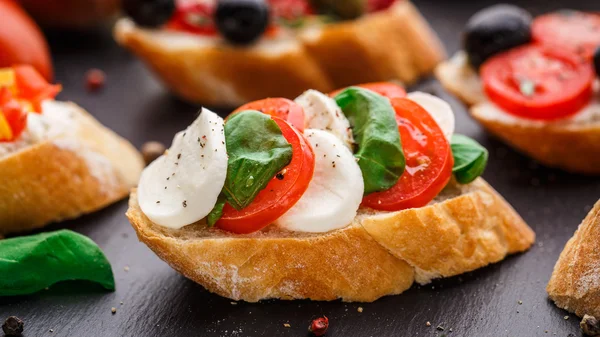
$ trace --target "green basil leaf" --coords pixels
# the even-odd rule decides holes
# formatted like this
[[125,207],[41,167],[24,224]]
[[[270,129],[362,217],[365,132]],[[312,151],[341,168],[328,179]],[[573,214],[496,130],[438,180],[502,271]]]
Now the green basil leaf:
[[472,182],[478,177],[482,175],[487,164],[488,156],[488,151],[482,146],[474,140],[464,135],[456,134],[452,136],[451,143],[451,147],[454,159],[454,163],[453,172],[458,182],[462,184],[466,184]]
[[226,198],[223,193],[221,193],[218,198],[216,203],[214,207],[208,215],[207,218],[207,224],[209,227],[213,227],[216,223],[222,216],[224,207],[226,203]]
[[356,87],[350,87],[336,96],[335,100],[349,120],[353,130],[354,138],[358,148],[355,154],[362,172],[365,186],[365,195],[374,192],[386,190],[395,185],[404,171],[405,167],[405,159],[402,147],[394,110],[388,99],[372,91]]
[[0,296],[6,296],[30,294],[44,289],[57,282],[69,280],[85,280],[95,282],[109,290],[114,290],[115,286],[113,274],[110,264],[98,246],[90,239],[84,236],[68,230],[60,230],[58,231],[22,237],[0,240],[0,276]]
[[281,130],[275,121],[269,116],[257,111],[243,111],[230,117],[225,124],[224,130],[229,158],[228,163],[227,176],[223,191],[228,203],[238,210],[247,207],[276,174],[289,164],[292,158],[292,147],[283,135]]

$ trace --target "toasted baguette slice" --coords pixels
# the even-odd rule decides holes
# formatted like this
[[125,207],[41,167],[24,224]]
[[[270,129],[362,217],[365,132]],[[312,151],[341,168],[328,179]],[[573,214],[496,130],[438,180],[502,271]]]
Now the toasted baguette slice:
[[131,188],[136,185],[144,165],[141,156],[132,145],[102,125],[81,108],[72,103],[51,102],[63,109],[68,109],[74,121],[77,130],[72,133],[61,134],[49,139],[21,149],[0,158],[0,176],[2,180],[0,187],[0,234],[23,232],[42,227],[50,223],[73,218],[97,210],[125,197]]
[[294,98],[310,87],[325,93],[355,83],[396,79],[409,83],[421,76],[432,71],[436,64],[445,58],[443,47],[431,29],[415,8],[407,1],[401,1],[384,12],[367,15],[357,20],[328,25],[312,25],[297,32],[282,29],[277,36],[261,40],[252,46],[236,47],[217,37],[205,37],[187,33],[158,30],[146,30],[138,27],[128,19],[121,19],[115,27],[114,34],[117,41],[129,49],[149,65],[175,94],[188,101],[216,106],[238,106],[247,102],[267,97],[281,97]]
[[418,11],[409,1],[399,1],[387,10],[366,15],[356,20],[321,26],[308,27],[301,32],[299,37],[308,52],[317,62],[336,88],[341,88],[355,84],[379,81],[398,80],[408,84],[415,82],[423,75],[431,73],[437,64],[444,60],[446,56],[444,48],[438,38]]
[[579,316],[590,315],[600,318],[600,200],[590,212],[580,225],[572,238],[568,241],[557,262],[547,288],[548,295],[559,307],[575,313]]
[[398,294],[408,289],[414,281],[427,284],[432,278],[457,275],[503,259],[507,254],[524,251],[530,247],[536,235],[506,202],[481,178],[466,186],[453,184],[445,189],[431,205],[422,208],[384,214],[362,210],[353,223],[346,228],[323,234],[314,234],[282,231],[273,225],[259,232],[247,235],[238,235],[207,227],[201,222],[175,230],[153,224],[140,210],[135,189],[131,195],[127,215],[138,235],[139,239],[176,270],[215,293],[232,299],[253,302],[268,298],[291,299],[334,300],[369,302],[387,295]]
[[445,88],[453,93],[470,106],[470,115],[490,132],[518,150],[530,156],[546,166],[560,168],[571,172],[595,175],[600,174],[600,104],[595,103],[573,117],[550,122],[534,121],[513,116],[502,111],[486,98],[478,74],[467,65],[465,53],[459,53],[450,60],[438,66],[436,70],[436,75]]

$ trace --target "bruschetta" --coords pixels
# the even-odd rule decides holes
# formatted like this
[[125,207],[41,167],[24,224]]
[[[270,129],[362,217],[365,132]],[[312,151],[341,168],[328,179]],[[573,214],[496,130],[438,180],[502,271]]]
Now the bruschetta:
[[140,155],[132,145],[103,126],[84,110],[73,103],[55,101],[54,97],[60,90],[60,86],[48,84],[31,66],[17,66],[0,69],[0,174],[2,181],[0,188],[0,235],[30,231],[53,222],[69,219],[97,210],[125,197],[138,180],[144,165]]
[[379,83],[351,87],[328,95],[310,89],[292,101],[282,98],[271,98],[249,103],[236,110],[225,120],[204,108],[194,123],[176,135],[170,149],[143,171],[137,190],[132,191],[127,215],[139,238],[176,270],[215,293],[233,299],[253,302],[268,298],[359,301],[370,302],[387,295],[400,294],[416,282],[425,284],[436,278],[453,276],[500,261],[507,255],[527,250],[534,242],[535,234],[509,204],[480,177],[487,161],[487,150],[469,138],[454,134],[454,115],[449,105],[437,97],[419,92],[407,94],[395,84]]
[[470,106],[471,116],[479,122],[491,133],[543,164],[573,172],[594,175],[600,174],[600,83],[597,78],[598,68],[594,72],[593,60],[600,68],[600,51],[595,51],[600,44],[600,14],[565,10],[540,16],[534,19],[523,9],[508,5],[497,5],[478,12],[467,23],[464,35],[464,50],[437,67],[436,75],[444,86]]
[[294,98],[308,88],[326,92],[356,83],[393,80],[410,83],[431,72],[437,64],[445,58],[445,52],[437,37],[415,7],[407,0],[389,1],[314,1],[314,7],[309,0],[230,0],[217,2],[208,0],[178,0],[171,3],[164,1],[124,1],[125,10],[129,17],[119,20],[114,30],[116,40],[143,60],[175,94],[188,101],[209,105],[233,107],[266,97],[279,97]]
[[567,243],[556,264],[551,278],[547,286],[548,295],[559,307],[583,317],[585,315],[600,317],[600,283],[598,279],[599,275],[600,247],[598,240],[600,233],[600,202],[598,202],[583,221],[573,236]]

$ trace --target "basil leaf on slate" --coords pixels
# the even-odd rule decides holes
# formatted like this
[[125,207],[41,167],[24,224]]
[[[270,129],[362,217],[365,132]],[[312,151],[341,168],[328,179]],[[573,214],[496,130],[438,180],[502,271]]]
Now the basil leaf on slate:
[[224,127],[227,151],[229,156],[226,180],[223,191],[228,203],[238,210],[247,207],[276,174],[289,164],[292,158],[292,146],[285,138],[276,122],[269,116],[260,112],[248,110],[235,114],[228,119]]
[[114,290],[115,286],[113,274],[110,264],[98,246],[90,239],[84,236],[68,230],[60,230],[58,231],[8,239],[0,240],[0,292],[0,296],[8,296],[30,294],[44,289],[57,282],[69,280],[85,280],[95,282],[109,290]]
[[374,192],[387,190],[396,184],[405,169],[405,159],[402,147],[394,110],[388,99],[372,91],[356,87],[350,87],[336,96],[335,100],[349,120],[353,130],[354,139],[358,146],[355,156],[361,169],[365,185],[365,195]]
[[472,182],[478,177],[482,175],[487,164],[488,156],[488,151],[482,146],[474,140],[464,135],[456,134],[452,136],[451,143],[451,147],[454,159],[454,163],[453,172],[458,182],[462,184],[466,184]]
[[216,223],[222,216],[224,207],[226,203],[226,199],[223,193],[221,193],[218,198],[216,203],[214,207],[208,215],[207,218],[207,224],[209,227],[213,227]]

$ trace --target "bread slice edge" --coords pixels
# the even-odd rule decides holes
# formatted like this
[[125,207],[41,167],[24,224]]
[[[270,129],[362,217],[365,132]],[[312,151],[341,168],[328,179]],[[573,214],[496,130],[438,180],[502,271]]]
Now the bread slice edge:
[[[132,191],[127,215],[139,238],[174,269],[213,292],[232,299],[253,302],[268,298],[327,300],[341,299],[345,301],[371,302],[383,296],[398,294],[408,289],[415,280],[425,284],[435,277],[446,277],[461,274],[500,260],[508,254],[526,250],[534,242],[535,234],[516,214],[513,209],[481,179],[465,190],[465,194],[418,209],[384,214],[361,213],[354,223],[343,229],[323,234],[283,232],[272,226],[262,231],[248,235],[235,235],[215,229],[206,229],[202,221],[175,231],[154,224],[145,217],[138,205],[136,191]],[[423,234],[423,227],[417,231],[412,224],[403,229],[396,225],[416,215],[420,214],[431,219],[427,224],[442,233],[427,254],[415,260],[400,247],[391,245],[385,237],[419,235]],[[458,222],[474,227],[460,241],[478,241],[475,237],[481,234],[497,237],[476,244],[485,248],[466,249],[460,254],[447,254],[457,242]],[[457,212],[449,224],[449,215],[437,218],[430,217],[430,213],[436,213],[441,203]],[[450,264],[445,270],[429,260],[444,257]],[[510,226],[503,222],[507,220],[496,212],[507,212],[515,224]],[[468,205],[468,210],[459,212],[460,205]],[[476,212],[477,216],[465,215],[471,211]],[[489,214],[493,220],[484,220]],[[461,246],[471,247],[467,242]],[[485,246],[488,241],[494,243]]]

